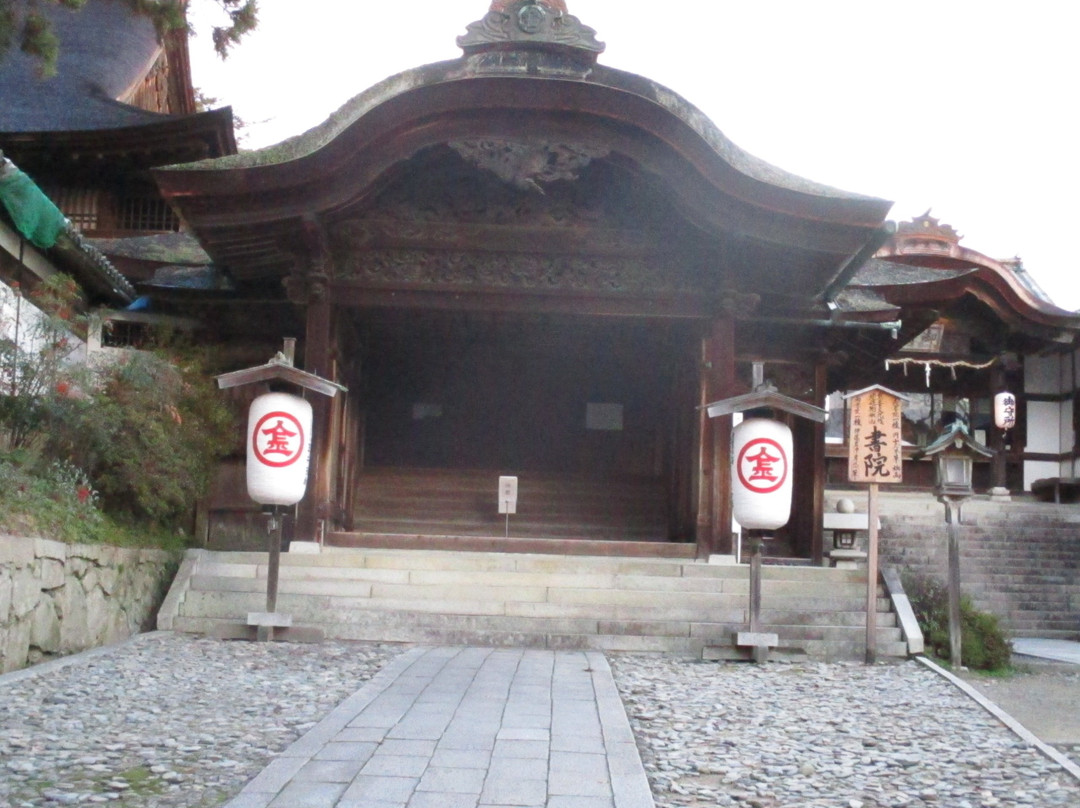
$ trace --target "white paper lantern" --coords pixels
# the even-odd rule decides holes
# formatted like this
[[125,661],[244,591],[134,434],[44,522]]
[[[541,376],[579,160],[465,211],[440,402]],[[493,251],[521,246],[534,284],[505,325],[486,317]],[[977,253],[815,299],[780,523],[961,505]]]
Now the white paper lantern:
[[778,421],[762,418],[751,418],[744,421],[733,430],[733,466],[732,470],[733,516],[743,527],[759,530],[774,530],[784,526],[789,521],[791,509],[793,441],[791,429]]
[[1016,424],[1016,398],[1011,392],[998,392],[994,398],[994,418],[995,424],[999,429],[1006,430],[1012,429]]
[[271,393],[259,397],[252,402],[249,412],[247,435],[247,455],[246,476],[249,496],[256,502],[267,505],[294,505],[303,498],[307,481],[311,443],[312,407],[308,402],[297,396],[281,393]]

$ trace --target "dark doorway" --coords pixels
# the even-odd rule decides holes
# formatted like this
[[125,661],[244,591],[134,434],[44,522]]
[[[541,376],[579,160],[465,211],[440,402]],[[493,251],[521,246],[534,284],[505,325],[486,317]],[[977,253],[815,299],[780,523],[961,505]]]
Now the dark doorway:
[[367,415],[366,465],[554,472],[608,476],[662,476],[672,457],[671,427],[677,407],[692,408],[694,401],[675,401],[677,369],[693,352],[690,328],[676,324],[636,321],[591,321],[567,317],[472,314],[382,312],[365,316],[363,372]]

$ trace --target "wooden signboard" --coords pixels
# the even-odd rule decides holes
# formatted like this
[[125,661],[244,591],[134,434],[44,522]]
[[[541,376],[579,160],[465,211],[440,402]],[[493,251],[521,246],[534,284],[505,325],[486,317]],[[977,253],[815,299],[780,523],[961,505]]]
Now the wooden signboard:
[[905,398],[884,388],[875,386],[849,395],[848,443],[849,447],[848,478],[850,482],[862,483],[895,484],[901,483],[903,474],[901,429],[902,421],[902,405]]
[[848,442],[849,448],[848,481],[868,484],[868,537],[867,558],[868,576],[866,618],[866,663],[876,662],[876,621],[878,566],[878,510],[877,497],[879,484],[896,484],[902,482],[902,404],[908,398],[880,386],[875,386],[852,393],[845,397],[849,403]]

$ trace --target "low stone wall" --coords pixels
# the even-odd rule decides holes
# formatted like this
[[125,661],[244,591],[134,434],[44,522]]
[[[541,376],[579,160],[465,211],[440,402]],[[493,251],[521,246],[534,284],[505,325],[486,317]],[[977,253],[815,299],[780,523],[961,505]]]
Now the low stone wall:
[[175,565],[176,557],[164,551],[120,548],[95,545],[73,545],[42,539],[0,536],[0,673],[15,670],[40,661],[120,641],[152,626],[154,616]]

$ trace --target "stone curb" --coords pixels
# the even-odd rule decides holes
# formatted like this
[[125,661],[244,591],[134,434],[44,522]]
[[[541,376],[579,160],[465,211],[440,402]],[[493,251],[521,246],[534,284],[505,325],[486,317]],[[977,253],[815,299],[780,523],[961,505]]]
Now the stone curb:
[[917,656],[916,660],[954,685],[1000,721],[1023,741],[1032,745],[1045,756],[1055,762],[1080,782],[1080,767],[1062,753],[1040,740],[1017,720],[966,682],[923,656]]
[[609,775],[613,793],[615,808],[655,808],[652,793],[627,714],[608,662],[603,653],[594,651],[587,653],[602,731],[607,751]]

